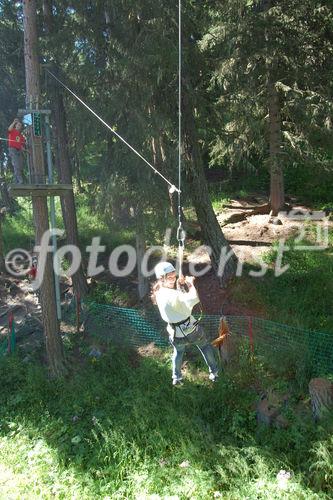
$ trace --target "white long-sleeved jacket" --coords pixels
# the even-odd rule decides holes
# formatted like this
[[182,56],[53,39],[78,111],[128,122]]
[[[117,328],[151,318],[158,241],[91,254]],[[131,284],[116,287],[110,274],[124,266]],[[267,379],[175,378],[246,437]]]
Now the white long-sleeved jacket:
[[[171,337],[182,337],[193,331],[194,327],[195,318],[191,315],[193,307],[200,301],[195,287],[192,285],[187,293],[180,290],[171,289],[166,287],[161,287],[156,293],[156,300],[159,311],[163,320],[168,323],[167,330]],[[190,316],[190,322],[185,326],[173,328],[169,323],[178,323],[187,319]]]

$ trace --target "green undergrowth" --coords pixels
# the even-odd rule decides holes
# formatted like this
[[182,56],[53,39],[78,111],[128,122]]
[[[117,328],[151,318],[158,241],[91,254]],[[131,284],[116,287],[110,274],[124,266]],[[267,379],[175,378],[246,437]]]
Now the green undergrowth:
[[31,249],[34,243],[34,229],[32,209],[32,204],[30,200],[23,199],[17,209],[15,214],[6,216],[2,225],[4,250],[6,254],[11,250],[17,248]]
[[301,241],[301,245],[308,245],[310,249],[306,250],[300,250],[294,240],[289,240],[285,243],[290,249],[284,253],[280,268],[287,266],[280,276],[275,275],[278,250],[277,245],[267,254],[265,260],[270,267],[264,278],[255,280],[257,284],[256,291],[265,305],[268,318],[278,322],[320,331],[333,332],[333,311],[332,307],[333,287],[333,231],[331,230],[329,236],[329,247],[321,250],[315,250],[312,240]]
[[[333,285],[333,229],[329,231],[328,247],[320,250],[315,250],[313,238],[314,228],[310,226],[307,230],[307,239],[300,242],[290,239],[284,243],[289,248],[283,252],[283,257],[279,263],[279,241],[264,255],[264,261],[268,267],[266,273],[261,277],[250,276],[250,272],[256,271],[252,266],[245,264],[241,277],[235,277],[230,284],[231,295],[234,302],[246,307],[253,315],[265,318],[279,323],[315,331],[333,332],[333,311],[332,307]],[[308,245],[308,249],[299,249],[299,245]]]
[[[99,345],[103,355],[97,358],[88,356],[89,345],[81,340],[71,340],[65,345],[71,371],[63,381],[49,380],[43,368],[34,360],[23,363],[20,357],[3,358],[0,363],[0,374],[3,388],[0,395],[0,498],[97,498],[156,499],[160,498],[197,499],[311,499],[328,498],[333,485],[333,441],[330,433],[331,423],[315,426],[310,418],[291,416],[289,429],[258,427],[255,416],[255,404],[259,397],[255,387],[258,383],[264,388],[275,380],[274,373],[261,362],[250,357],[246,351],[241,354],[239,366],[223,374],[215,385],[209,383],[201,359],[196,355],[185,369],[186,375],[184,386],[173,388],[170,382],[169,353],[154,353],[154,357],[141,356],[136,352]],[[291,478],[284,490],[276,479],[280,470],[291,471]]]
[[88,299],[94,302],[101,304],[109,304],[124,307],[133,302],[133,298],[130,293],[114,283],[110,284],[102,282],[98,282],[91,288]]
[[[133,244],[134,240],[134,236],[133,229],[120,227],[115,224],[106,222],[96,209],[91,206],[85,196],[77,195],[76,200],[77,215],[80,247],[84,255],[86,246],[91,245],[93,237],[100,238],[100,244],[106,247],[105,251],[110,251],[118,246],[122,244]],[[29,250],[33,249],[35,238],[35,232],[33,220],[32,200],[24,199],[20,199],[17,209],[13,215],[7,215],[3,224],[3,231],[4,249],[6,253],[15,248],[23,248]],[[58,229],[64,230],[64,224],[62,216],[60,201],[56,198],[55,204],[56,210],[56,225]],[[60,237],[60,244],[64,243],[64,239]]]
[[110,250],[122,244],[133,244],[134,239],[133,230],[126,228],[121,228],[111,222],[108,224],[98,212],[99,211],[90,206],[86,198],[81,196],[77,196],[77,213],[80,243],[82,249],[91,244],[93,237],[100,237],[100,245],[105,245],[108,250]]

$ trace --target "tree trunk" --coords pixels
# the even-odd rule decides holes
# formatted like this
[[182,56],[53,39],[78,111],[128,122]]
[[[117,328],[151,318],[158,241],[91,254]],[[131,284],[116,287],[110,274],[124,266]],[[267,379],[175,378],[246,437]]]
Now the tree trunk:
[[[68,150],[67,138],[66,115],[63,102],[63,97],[60,91],[56,90],[53,94],[53,112],[56,132],[57,148],[57,165],[60,183],[68,184],[72,184],[72,179],[71,168]],[[77,221],[75,204],[73,191],[69,191],[61,197],[61,204],[67,239],[67,243],[72,245],[79,246]],[[84,297],[88,291],[88,287],[82,264],[82,262],[77,271],[72,277],[73,288],[75,294]]]
[[[56,304],[54,278],[52,260],[51,256],[48,252],[41,288],[40,299],[48,364],[51,376],[56,377],[64,375],[65,371],[65,362],[61,337],[59,331],[59,326],[56,311]],[[26,77],[26,101],[28,105],[38,106],[40,102],[39,69],[38,61],[37,42],[36,0],[23,0],[24,45],[24,53]],[[47,199],[44,197],[33,197],[33,207],[36,235],[36,245],[40,245],[43,234],[49,229]],[[43,177],[45,176],[42,138],[31,136],[34,170],[37,175]]]
[[312,409],[315,420],[318,420],[324,416],[324,415],[333,410],[333,383],[330,381],[323,378],[315,378],[310,381],[309,386],[309,391],[311,399]]
[[7,208],[8,213],[13,213],[15,212],[16,204],[15,200],[9,196],[7,185],[4,179],[0,177],[0,195],[2,203],[3,206]]
[[76,142],[75,140],[74,149],[75,147],[74,156],[75,173],[75,177],[77,184],[78,192],[82,194],[84,191],[81,181],[81,164],[80,157],[78,153],[78,147]]
[[281,164],[281,130],[280,107],[278,94],[274,84],[269,81],[268,88],[269,120],[269,141],[270,163],[270,202],[272,213],[275,217],[280,210],[284,208],[285,203],[284,182],[282,165]]
[[224,236],[220,226],[216,218],[211,202],[208,190],[207,182],[205,177],[201,152],[199,147],[193,107],[189,97],[189,92],[185,85],[183,85],[184,90],[183,95],[183,108],[182,112],[183,140],[184,155],[186,162],[186,178],[193,203],[201,229],[204,243],[211,248],[211,261],[214,271],[218,274],[222,286],[225,286],[227,282],[235,273],[237,260],[233,251]]
[[3,242],[3,238],[2,223],[4,219],[5,215],[5,209],[1,209],[0,212],[0,272],[6,272],[5,261],[4,251]]
[[[178,206],[177,197],[178,197],[177,193],[170,193],[169,189],[168,192],[168,193],[170,205],[170,209],[172,214],[175,218],[176,220],[178,217]],[[181,207],[182,220],[184,223],[183,211]]]
[[[164,149],[162,132],[161,131],[158,141],[153,137],[152,140],[153,165],[158,169],[162,171],[164,170],[165,163],[166,161],[166,157]],[[171,214],[178,220],[178,197],[177,192],[171,194],[168,185],[168,194]],[[181,220],[185,223],[185,215],[181,206]]]
[[144,226],[143,215],[139,206],[136,211],[136,241],[137,263],[138,289],[139,300],[143,300],[149,291],[149,283],[147,278],[143,275],[141,267],[142,261],[145,253],[146,247]]
[[[68,148],[66,117],[62,94],[56,85],[52,97],[52,103],[57,145],[57,167],[60,183],[68,184],[72,184],[72,174]],[[73,191],[68,191],[61,198],[61,204],[67,239],[67,243],[78,247],[79,245],[77,221],[75,204]],[[73,291],[76,296],[84,297],[88,291],[88,286],[81,261],[81,264],[77,271],[72,277]],[[47,33],[51,36],[53,29],[52,0],[43,0],[43,11],[45,28]]]

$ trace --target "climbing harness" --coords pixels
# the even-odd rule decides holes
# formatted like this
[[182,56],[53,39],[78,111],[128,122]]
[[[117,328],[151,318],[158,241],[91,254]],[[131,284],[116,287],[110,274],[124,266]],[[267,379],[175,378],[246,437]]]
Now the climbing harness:
[[[190,316],[184,320],[181,321],[176,323],[169,323],[169,324],[174,330],[174,336],[177,338],[187,338],[187,337],[195,332],[197,326],[201,320],[201,316],[191,324],[191,316]],[[176,334],[176,328],[178,328],[178,330],[182,335],[182,337],[177,337]],[[190,327],[191,329],[192,330],[186,332]]]

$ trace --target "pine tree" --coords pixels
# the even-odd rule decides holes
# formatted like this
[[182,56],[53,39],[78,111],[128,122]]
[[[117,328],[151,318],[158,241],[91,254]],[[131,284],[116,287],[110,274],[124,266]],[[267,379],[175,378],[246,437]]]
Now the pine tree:
[[332,88],[330,74],[332,70],[332,10],[326,0],[315,4],[311,0],[305,1],[268,0],[257,2],[245,1],[225,2],[222,9],[219,0],[210,4],[210,24],[203,39],[202,47],[206,54],[215,61],[215,70],[212,75],[210,91],[216,100],[216,109],[223,125],[214,142],[212,150],[212,163],[222,163],[245,169],[260,170],[259,164],[269,165],[271,176],[271,187],[270,194],[272,209],[276,212],[284,204],[283,166],[294,161],[305,163],[323,161],[325,157],[314,144],[313,128],[324,143],[331,134],[329,127],[331,112],[330,95]]
[[[65,363],[62,342],[59,332],[59,325],[56,312],[55,290],[52,260],[51,255],[48,253],[46,261],[41,288],[40,298],[48,364],[51,376],[56,377],[64,375],[65,371]],[[27,102],[33,104],[37,110],[40,103],[39,69],[37,37],[36,4],[35,0],[23,0],[23,7],[24,37],[24,52],[25,58]],[[36,245],[40,245],[43,235],[49,228],[47,201],[45,197],[33,197],[33,206],[36,235]],[[42,137],[35,137],[32,135],[31,140],[33,152],[34,170],[35,174],[44,178],[44,162],[42,141]]]

